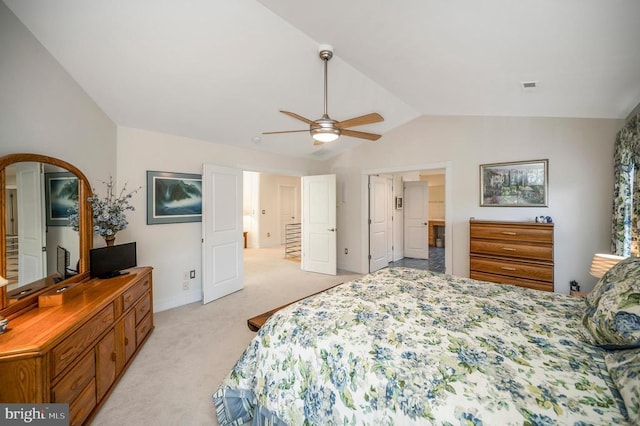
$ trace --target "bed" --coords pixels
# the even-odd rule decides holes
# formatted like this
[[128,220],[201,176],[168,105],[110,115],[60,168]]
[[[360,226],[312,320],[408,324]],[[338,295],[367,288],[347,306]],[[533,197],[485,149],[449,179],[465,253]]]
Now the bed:
[[[614,336],[598,336],[598,329],[611,320],[599,308],[619,280],[627,279],[627,307],[619,309],[640,319],[640,285],[629,277],[640,269],[640,263],[622,261],[628,265],[605,275],[587,299],[405,268],[387,268],[317,294],[280,310],[264,324],[212,397],[220,425],[239,425],[248,422],[258,425],[346,424],[539,425],[640,424],[640,348],[640,323],[627,320]],[[589,323],[585,316],[596,318]]]

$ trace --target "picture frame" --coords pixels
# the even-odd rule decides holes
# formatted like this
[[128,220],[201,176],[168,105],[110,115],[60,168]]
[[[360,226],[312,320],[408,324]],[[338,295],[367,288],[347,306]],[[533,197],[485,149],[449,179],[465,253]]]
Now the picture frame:
[[45,173],[45,199],[46,219],[45,221],[47,226],[69,226],[69,209],[77,205],[79,193],[78,186],[78,179],[73,173],[67,172],[57,172],[53,173]]
[[498,163],[480,165],[480,207],[548,207],[548,159]]
[[202,222],[202,176],[198,174],[152,171],[147,171],[147,225],[192,222]]
[[395,207],[398,211],[399,210],[403,209],[403,197],[395,197]]

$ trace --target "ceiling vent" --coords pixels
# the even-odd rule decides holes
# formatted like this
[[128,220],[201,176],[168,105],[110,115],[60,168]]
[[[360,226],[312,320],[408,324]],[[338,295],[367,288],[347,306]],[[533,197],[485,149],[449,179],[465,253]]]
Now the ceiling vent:
[[533,89],[537,88],[537,81],[527,81],[521,83],[523,89]]

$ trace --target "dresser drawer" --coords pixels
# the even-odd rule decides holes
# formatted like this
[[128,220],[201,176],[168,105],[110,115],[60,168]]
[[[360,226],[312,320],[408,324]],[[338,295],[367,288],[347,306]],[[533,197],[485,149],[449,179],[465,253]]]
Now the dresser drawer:
[[69,423],[70,426],[81,425],[93,410],[96,405],[95,379],[92,379],[90,383],[84,388],[82,392],[76,400],[70,404],[69,411],[70,420]]
[[470,249],[472,254],[482,254],[502,256],[518,258],[525,258],[539,260],[553,261],[553,246],[547,245],[521,244],[509,241],[476,240],[472,240],[470,244]]
[[149,312],[151,308],[151,297],[150,293],[147,293],[140,302],[137,303],[135,310],[135,324],[139,324],[142,320]]
[[552,283],[532,280],[524,278],[515,277],[493,274],[475,271],[471,271],[470,278],[483,281],[500,284],[509,284],[537,290],[553,292],[553,287]]
[[136,328],[136,346],[139,346],[147,335],[151,330],[152,324],[152,319],[151,315],[147,315],[142,321]]
[[100,334],[111,326],[114,322],[114,312],[113,303],[109,305],[92,318],[73,334],[57,346],[52,351],[52,377],[56,376],[75,360],[78,355],[90,346]]
[[52,393],[52,401],[62,403],[64,402],[69,403],[73,401],[76,397],[91,381],[95,376],[95,359],[94,352],[92,350],[83,358],[81,362],[62,378],[59,383],[54,386]]
[[553,282],[553,265],[548,265],[519,262],[496,259],[489,259],[472,256],[470,260],[471,264],[470,268],[471,272],[482,272],[499,275],[523,278],[538,281]]
[[470,231],[471,239],[498,239],[502,240],[534,242],[546,243],[553,244],[553,227],[540,224],[538,225],[531,224],[527,225],[520,225],[480,223],[472,223]]
[[151,284],[151,280],[150,275],[145,275],[145,277],[134,285],[124,293],[122,297],[123,307],[125,311],[130,307],[144,294],[150,290]]

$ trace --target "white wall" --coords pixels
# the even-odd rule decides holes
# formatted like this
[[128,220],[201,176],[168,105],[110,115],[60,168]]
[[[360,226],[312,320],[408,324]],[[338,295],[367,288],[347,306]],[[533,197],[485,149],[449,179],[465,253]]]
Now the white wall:
[[0,155],[23,152],[36,153],[60,158],[81,169],[94,186],[116,172],[116,126],[2,2],[0,3]]
[[[469,275],[469,218],[528,221],[541,214],[552,216],[555,223],[555,290],[568,294],[570,280],[576,279],[585,291],[591,289],[596,280],[587,273],[593,253],[609,251],[611,207],[613,188],[613,148],[615,136],[624,120],[555,118],[484,117],[423,116],[386,134],[377,143],[363,144],[338,158],[332,163],[332,168],[338,175],[339,186],[343,185],[350,189],[349,202],[338,207],[339,247],[349,247],[349,256],[344,256],[339,248],[338,267],[364,273],[362,267],[353,270],[354,265],[364,265],[366,241],[367,237],[358,225],[360,217],[364,216],[361,198],[367,195],[359,173],[363,170],[392,168],[396,169],[417,170],[416,165],[450,161],[453,176],[445,183],[453,194],[451,206],[446,206],[452,213],[453,274],[464,276]],[[479,206],[479,165],[497,162],[542,159],[549,159],[549,208],[500,208]]]
[[[237,148],[230,146],[148,131],[121,127],[118,131],[118,188],[126,182],[129,187],[146,186],[146,170],[188,173],[201,173],[202,164],[207,163],[253,171],[260,171],[288,175],[301,175],[317,173],[321,163],[291,158]],[[131,200],[136,211],[127,214],[130,226],[117,234],[117,243],[137,241],[138,264],[152,266],[154,270],[154,310],[159,311],[201,300],[201,223],[187,223],[152,225],[146,225],[146,187]],[[190,281],[190,291],[182,291],[183,273],[191,270],[196,270],[196,278]]]

